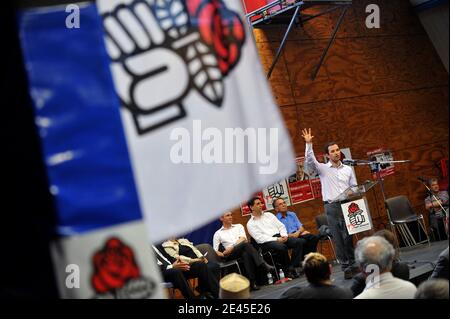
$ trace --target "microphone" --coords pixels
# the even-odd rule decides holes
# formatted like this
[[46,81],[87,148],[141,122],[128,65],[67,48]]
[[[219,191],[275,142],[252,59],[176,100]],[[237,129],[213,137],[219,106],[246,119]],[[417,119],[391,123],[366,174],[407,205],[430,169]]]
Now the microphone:
[[427,183],[427,180],[421,176],[420,176],[416,178],[422,182]]
[[345,165],[354,166],[358,165],[358,161],[357,160],[349,159],[343,159],[342,163]]

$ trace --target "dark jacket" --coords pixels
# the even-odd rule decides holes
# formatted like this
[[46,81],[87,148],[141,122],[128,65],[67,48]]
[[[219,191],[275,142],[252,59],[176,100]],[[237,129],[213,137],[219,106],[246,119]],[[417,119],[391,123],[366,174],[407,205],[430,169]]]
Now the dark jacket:
[[431,278],[438,278],[449,279],[449,247],[447,247],[440,255],[437,262],[436,266],[431,276]]
[[352,299],[353,297],[352,292],[348,289],[339,287],[334,285],[316,284],[310,284],[305,287],[300,287],[298,286],[290,288],[281,295],[280,299]]

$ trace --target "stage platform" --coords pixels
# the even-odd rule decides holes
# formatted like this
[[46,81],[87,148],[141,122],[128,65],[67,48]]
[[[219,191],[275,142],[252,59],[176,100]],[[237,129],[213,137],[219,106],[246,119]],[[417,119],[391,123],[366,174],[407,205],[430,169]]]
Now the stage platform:
[[[403,262],[408,262],[410,269],[410,280],[417,285],[428,278],[432,271],[440,253],[449,245],[448,239],[444,241],[432,242],[430,246],[426,244],[414,247],[402,248],[400,250],[400,257]],[[285,290],[295,286],[305,286],[308,284],[304,275],[299,278],[282,284],[267,286],[262,286],[260,290],[251,293],[251,299],[278,299]],[[350,288],[352,280],[345,280],[344,275],[339,265],[334,265],[333,270],[332,279],[335,285]]]

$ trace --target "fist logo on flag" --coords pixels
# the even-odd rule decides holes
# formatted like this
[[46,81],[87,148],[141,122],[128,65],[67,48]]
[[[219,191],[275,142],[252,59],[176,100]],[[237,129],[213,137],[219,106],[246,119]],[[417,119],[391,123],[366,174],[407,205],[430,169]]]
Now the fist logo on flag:
[[153,0],[139,1],[135,0],[128,4],[120,3],[102,15],[105,32],[106,47],[112,61],[111,69],[114,76],[116,89],[121,100],[121,104],[131,112],[138,133],[142,134],[185,117],[187,113],[182,100],[194,89],[209,102],[217,107],[221,107],[225,91],[223,79],[238,63],[245,38],[244,26],[238,14],[226,8],[222,0],[196,0],[187,2],[179,0]]

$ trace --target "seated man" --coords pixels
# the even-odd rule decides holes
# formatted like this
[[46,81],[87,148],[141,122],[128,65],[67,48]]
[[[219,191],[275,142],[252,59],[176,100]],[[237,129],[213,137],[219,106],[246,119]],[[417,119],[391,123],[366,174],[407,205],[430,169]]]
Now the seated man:
[[303,254],[300,259],[303,260],[303,257],[311,252],[316,252],[319,239],[319,237],[305,230],[302,223],[300,222],[295,213],[287,210],[287,206],[285,202],[282,198],[277,198],[273,201],[273,205],[277,214],[277,218],[284,224],[286,228],[288,233],[288,237],[299,238],[303,243]]
[[[274,270],[274,267],[267,264],[262,257],[250,243],[248,243],[244,227],[240,224],[232,224],[233,220],[232,212],[227,212],[219,218],[224,226],[215,232],[213,239],[213,246],[217,253],[217,255],[227,260],[233,260],[241,257],[243,260],[247,276],[250,281],[250,290],[259,290],[255,280],[256,269],[261,267],[268,272]],[[219,246],[223,246],[224,251],[220,251]]]
[[[248,203],[252,216],[247,224],[247,229],[250,235],[261,247],[263,251],[270,251],[275,252],[286,277],[294,278],[298,278],[299,276],[295,269],[299,267],[303,253],[303,241],[297,238],[288,237],[287,231],[284,225],[271,213],[263,213],[262,208],[262,201],[257,197],[253,197]],[[289,257],[288,250],[289,248],[293,248],[292,259]]]
[[443,207],[448,210],[448,204],[449,196],[447,191],[440,191],[438,181],[438,180],[434,178],[429,180],[429,185],[431,193],[425,200],[425,207],[430,213],[429,217],[429,221],[431,226],[435,231],[440,239],[443,240],[448,238],[446,234],[445,224],[446,212],[441,208]]
[[[385,239],[379,236],[372,236],[364,238],[358,242],[355,252],[356,259],[360,266],[367,275],[366,282],[366,287],[362,293],[355,297],[355,299],[413,299],[417,289],[413,283],[394,277],[391,272],[392,268],[392,264],[395,256],[395,251],[392,245]],[[372,274],[373,270],[377,272]]]
[[332,284],[331,278],[332,266],[322,254],[316,253],[311,253],[306,256],[303,265],[304,272],[309,284],[307,287],[292,287],[282,294],[281,299],[352,299],[352,292],[346,288],[341,288]]
[[[391,272],[394,277],[408,281],[410,276],[410,271],[407,263],[401,262],[398,257],[397,252],[392,263],[392,267]],[[354,276],[351,288],[354,296],[356,296],[363,292],[364,288],[365,290],[367,274],[363,271]],[[395,236],[390,230],[383,229],[376,232],[373,236],[379,236],[385,239],[395,248],[395,240],[396,242]]]
[[161,246],[159,250],[156,246],[152,245],[157,259],[157,263],[160,268],[164,281],[172,283],[174,288],[179,289],[185,299],[191,299],[196,298],[186,278],[183,273],[190,270],[189,264],[178,259],[171,263],[168,258],[170,258],[162,252],[163,250]]
[[168,259],[172,262],[179,260],[186,263],[190,266],[188,271],[183,272],[188,279],[193,278],[198,278],[199,285],[198,289],[200,293],[207,297],[211,296],[217,299],[219,296],[219,288],[220,268],[217,263],[209,262],[206,257],[202,255],[200,251],[187,239],[178,239],[172,238],[163,243],[162,246],[165,252],[171,259]]

